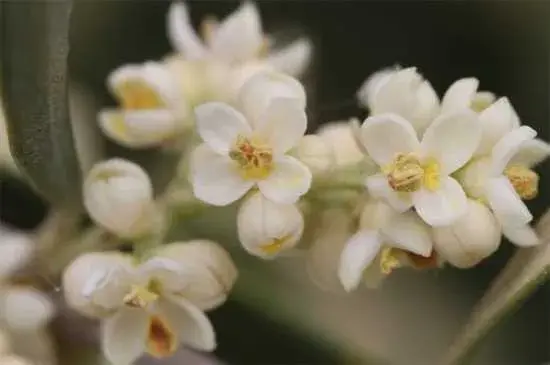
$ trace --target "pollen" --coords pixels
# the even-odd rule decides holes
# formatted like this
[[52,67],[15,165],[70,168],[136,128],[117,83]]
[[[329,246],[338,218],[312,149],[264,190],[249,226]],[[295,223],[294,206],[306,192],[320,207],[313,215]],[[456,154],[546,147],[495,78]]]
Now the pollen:
[[291,235],[286,235],[280,238],[275,238],[270,241],[267,243],[260,246],[260,249],[265,253],[270,255],[277,254],[282,249],[285,244],[291,237]]
[[422,182],[424,178],[424,170],[418,157],[413,154],[398,154],[390,165],[385,170],[389,185],[394,190],[400,192],[411,192],[419,190],[422,185]]
[[143,309],[147,307],[158,299],[160,296],[150,289],[151,288],[141,286],[133,285],[130,292],[123,298],[123,301],[126,306],[133,308],[138,308]]
[[401,263],[393,249],[388,247],[382,249],[380,259],[380,268],[381,272],[385,275],[389,275],[395,269],[401,267]]
[[264,179],[271,173],[273,165],[273,156],[272,149],[266,144],[259,140],[252,138],[248,138],[243,136],[239,136],[234,146],[229,153],[229,157],[237,163],[243,177],[248,180]]
[[118,86],[116,92],[120,100],[123,109],[128,110],[134,110],[155,109],[165,106],[159,94],[143,81],[131,80],[133,81],[127,81]]
[[158,316],[151,316],[149,326],[147,345],[147,352],[152,356],[159,358],[164,358],[172,355],[177,348],[178,343],[176,335],[162,318]]
[[529,200],[535,198],[538,193],[538,189],[539,177],[537,173],[530,169],[524,166],[514,165],[506,168],[503,174],[507,177],[517,193],[521,198],[525,200]]

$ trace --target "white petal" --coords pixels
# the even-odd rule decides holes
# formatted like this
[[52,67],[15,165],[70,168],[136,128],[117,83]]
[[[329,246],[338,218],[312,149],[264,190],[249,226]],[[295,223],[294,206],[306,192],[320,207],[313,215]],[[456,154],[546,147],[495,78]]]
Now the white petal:
[[390,245],[413,253],[419,255],[427,257],[432,253],[432,242],[428,228],[420,218],[413,212],[406,212],[401,214],[397,214],[392,217],[390,223],[384,228],[382,230],[383,235],[388,238],[387,241]]
[[420,217],[428,224],[432,226],[442,226],[450,224],[462,216],[467,210],[467,198],[460,184],[455,179],[445,176],[441,178],[441,186],[435,191],[431,191],[424,189],[412,193],[412,198],[416,210]]
[[218,57],[230,62],[239,62],[254,58],[260,50],[264,41],[260,16],[257,7],[251,2],[246,1],[240,7],[226,18],[215,30],[210,43],[212,52]]
[[439,98],[436,92],[428,81],[423,81],[416,91],[416,105],[411,116],[411,121],[418,132],[419,132],[420,136],[431,123],[439,111]]
[[0,224],[0,257],[2,258],[0,261],[0,280],[12,274],[26,264],[31,257],[35,246],[31,235],[9,229]]
[[480,155],[488,154],[495,145],[503,136],[514,128],[515,113],[507,97],[502,97],[482,112],[479,115],[479,121],[482,127],[483,132],[481,141],[476,153]]
[[244,180],[239,173],[234,161],[230,160],[228,156],[222,156],[215,152],[206,144],[202,144],[195,149],[191,157],[191,178],[194,195],[199,199],[210,204],[220,206],[228,205],[242,197],[254,185],[253,181]]
[[522,126],[511,131],[504,136],[494,147],[491,154],[492,159],[490,169],[490,175],[495,176],[500,176],[514,156],[521,150],[522,145],[526,142],[535,138],[537,134],[535,130],[527,126]]
[[50,299],[38,290],[32,288],[14,287],[5,290],[2,294],[1,299],[0,306],[4,320],[10,328],[21,331],[37,331],[46,325],[51,319],[54,313],[55,309]]
[[210,321],[202,311],[191,303],[181,297],[177,297],[169,296],[167,301],[164,300],[159,303],[159,311],[167,317],[168,322],[172,325],[182,343],[197,350],[208,351],[214,350],[216,346],[216,341],[214,329]]
[[538,139],[532,139],[523,142],[520,147],[518,151],[510,161],[510,165],[517,165],[529,167],[533,167],[537,165],[543,161],[550,156],[550,144],[542,140]]
[[475,78],[464,78],[459,80],[458,80],[450,86],[442,98],[441,109],[442,114],[466,108],[470,108],[470,105],[479,86],[479,80]]
[[130,365],[140,357],[144,351],[148,332],[149,321],[146,312],[140,309],[132,309],[126,308],[121,310],[101,323],[101,341],[103,353],[109,361],[115,365]]
[[304,72],[310,61],[313,46],[310,40],[303,38],[297,40],[286,46],[278,50],[275,50],[269,54],[265,61],[279,71],[292,76],[300,76]]
[[440,164],[441,174],[450,174],[468,162],[479,145],[481,138],[482,131],[475,113],[467,108],[462,110],[442,115],[435,119],[425,132],[421,144],[421,149],[423,157],[430,157],[435,159]]
[[250,127],[245,118],[241,113],[230,106],[226,104],[217,102],[211,102],[198,106],[195,110],[196,120],[198,133],[206,144],[215,152],[225,155],[236,141],[239,135],[248,136],[251,131]]
[[262,194],[267,198],[277,203],[290,204],[295,202],[310,189],[312,174],[305,164],[290,156],[282,156],[274,160],[274,170],[266,179],[258,182],[258,186]]
[[338,273],[340,280],[346,291],[351,291],[357,287],[361,280],[363,272],[375,258],[379,251],[381,246],[381,240],[377,231],[362,230],[352,236],[347,243],[341,255],[339,269]]
[[415,131],[411,124],[406,120],[399,116],[394,114],[384,114],[369,117],[365,121],[362,127],[362,133],[361,138],[364,146],[373,160],[380,166],[384,166],[392,162],[398,153],[408,153],[418,151],[419,143]]
[[416,67],[411,67],[393,72],[384,82],[379,82],[375,93],[373,93],[372,102],[370,106],[370,110],[372,115],[387,113],[393,113],[410,120],[417,103],[416,92],[422,82],[422,78],[417,72]]
[[533,219],[533,217],[528,208],[515,191],[509,180],[505,176],[494,178],[488,180],[486,186],[486,197],[495,215],[503,226],[520,227],[525,225]]
[[381,174],[377,174],[371,176],[366,179],[366,185],[369,192],[373,197],[384,199],[391,207],[399,212],[404,212],[412,207],[412,202],[410,194],[406,193],[399,193],[393,190],[390,186],[385,175]]
[[298,143],[304,135],[307,127],[307,117],[304,109],[298,103],[295,99],[285,98],[277,98],[272,99],[262,118],[263,123],[258,128],[257,133],[263,137],[268,143],[276,154],[283,154],[298,144]]
[[530,247],[535,246],[541,243],[541,241],[537,235],[534,229],[527,225],[521,226],[503,226],[502,228],[504,236],[511,242],[516,245],[520,247]]
[[366,108],[372,108],[375,96],[378,91],[382,85],[388,81],[393,73],[398,71],[394,68],[385,68],[370,75],[363,83],[357,92],[356,96],[360,104]]
[[205,56],[206,50],[204,45],[196,33],[191,23],[186,5],[181,1],[174,1],[171,5],[168,13],[167,26],[167,32],[169,41],[174,49],[189,59],[198,59]]
[[288,98],[295,99],[298,105],[301,109],[305,109],[306,103],[306,94],[303,86],[299,81],[282,73],[270,71],[262,71],[255,74],[246,81],[242,87],[239,94],[239,103],[248,119],[249,123],[254,126],[258,126],[263,122],[263,118],[273,99],[278,98]]

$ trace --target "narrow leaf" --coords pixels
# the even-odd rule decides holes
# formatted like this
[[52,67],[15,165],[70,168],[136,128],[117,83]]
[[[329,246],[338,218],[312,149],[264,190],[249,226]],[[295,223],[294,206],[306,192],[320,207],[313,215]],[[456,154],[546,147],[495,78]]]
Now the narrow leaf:
[[73,140],[73,135],[69,115],[67,62],[69,50],[69,24],[72,1],[0,1],[1,50],[2,96],[11,151],[18,166],[40,193],[56,205],[78,206],[80,201],[81,175]]
[[528,249],[519,249],[493,283],[472,313],[467,323],[455,341],[442,364],[449,365],[465,364],[472,359],[478,346],[490,331],[507,315],[522,304],[533,292],[549,278],[550,274],[550,210],[548,210],[538,222],[538,232],[542,241],[539,246]]

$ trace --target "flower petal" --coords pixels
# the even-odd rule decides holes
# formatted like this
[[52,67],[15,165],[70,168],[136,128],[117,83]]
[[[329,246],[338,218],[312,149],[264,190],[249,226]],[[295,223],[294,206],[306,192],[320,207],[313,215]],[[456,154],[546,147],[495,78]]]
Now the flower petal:
[[421,256],[427,257],[431,254],[433,245],[428,228],[420,218],[413,212],[406,212],[402,214],[396,214],[391,218],[391,222],[382,230],[383,235],[388,238],[387,242],[392,246],[398,248],[408,251]]
[[381,246],[381,240],[377,231],[361,230],[352,236],[348,241],[341,254],[338,275],[342,284],[346,291],[350,291],[356,288],[359,284],[361,280],[363,272],[375,258],[379,251]]
[[516,192],[510,182],[506,177],[502,176],[496,178],[492,178],[487,181],[485,195],[495,215],[502,225],[502,226],[521,227],[530,222],[533,218],[532,214]]
[[410,120],[416,106],[416,91],[422,82],[422,78],[417,72],[416,67],[412,67],[392,72],[388,78],[379,80],[378,85],[370,90],[375,91],[372,95],[370,109],[372,115],[387,113],[393,113],[399,115],[404,118]]
[[491,156],[490,175],[495,176],[501,175],[514,156],[521,150],[522,145],[526,142],[535,138],[537,134],[535,130],[527,126],[522,126],[509,132],[493,147]]
[[39,331],[50,321],[54,314],[55,308],[50,299],[43,293],[33,288],[17,287],[4,289],[0,297],[0,307],[2,311],[3,320],[8,327],[15,330],[26,331]]
[[482,127],[482,138],[476,154],[481,155],[488,154],[499,140],[507,133],[514,129],[515,125],[515,112],[507,97],[502,97],[479,114],[479,121]]
[[183,344],[191,347],[196,350],[211,351],[215,349],[216,345],[215,333],[212,324],[206,315],[198,308],[182,297],[169,296],[167,300],[162,300],[159,304],[159,311],[166,316],[169,323],[173,325],[176,332],[180,340]]
[[255,4],[247,1],[243,3],[240,7],[226,18],[215,30],[210,43],[211,49],[214,55],[230,62],[242,62],[253,58],[257,56],[262,47],[264,40],[259,12]]
[[517,165],[524,166],[532,168],[540,163],[550,156],[550,144],[542,140],[538,139],[532,139],[525,141],[521,144],[520,148],[510,161],[510,165]]
[[376,174],[371,176],[366,179],[366,185],[369,192],[373,197],[380,198],[386,200],[391,207],[399,212],[404,212],[412,207],[412,201],[410,195],[406,193],[402,194],[395,191],[390,187],[386,177],[382,174]]
[[241,198],[254,184],[254,182],[243,179],[236,168],[235,163],[226,156],[222,156],[215,152],[207,144],[202,144],[195,149],[191,157],[191,180],[195,197],[203,201],[213,205],[222,206],[227,205]]
[[392,162],[398,153],[404,153],[415,152],[418,150],[419,144],[415,131],[411,124],[403,118],[395,114],[382,114],[367,118],[361,127],[362,131],[361,139],[364,146],[373,160],[380,166],[384,166]]
[[439,115],[426,130],[421,143],[421,153],[424,158],[434,158],[440,165],[441,173],[447,175],[455,171],[468,162],[479,145],[482,131],[475,113],[468,109],[465,109],[451,113]]
[[269,104],[262,119],[264,121],[258,128],[258,134],[266,140],[273,150],[274,154],[283,154],[298,144],[301,139],[304,135],[307,127],[307,117],[304,109],[298,103],[295,99],[287,98],[274,98]]
[[374,97],[382,85],[388,81],[393,73],[399,71],[394,68],[384,68],[370,75],[363,83],[357,92],[356,96],[359,102],[363,107],[371,109],[374,101]]
[[516,245],[520,247],[530,247],[535,246],[541,243],[541,241],[538,236],[534,229],[528,225],[521,226],[503,226],[502,228],[504,236],[511,242]]
[[441,113],[447,113],[468,108],[469,108],[479,85],[479,80],[475,78],[463,78],[453,83],[448,89],[442,98],[441,109]]
[[441,226],[448,225],[452,223],[467,211],[467,199],[465,193],[459,183],[451,177],[446,176],[441,178],[441,186],[435,191],[431,191],[424,189],[412,193],[412,199],[417,212],[422,219],[428,224],[432,226]]
[[251,133],[251,129],[244,116],[238,111],[225,103],[215,102],[210,102],[198,106],[195,110],[196,120],[198,133],[206,144],[214,151],[223,155],[227,155],[231,147],[236,142],[238,135],[243,135],[247,136]]
[[267,198],[277,203],[290,204],[295,202],[309,190],[311,184],[312,176],[311,172],[305,164],[290,156],[282,156],[274,160],[274,171],[264,180],[258,181],[258,187],[263,195]]
[[35,246],[32,236],[28,234],[7,228],[0,223],[0,237],[1,241],[0,250],[0,257],[3,257],[0,261],[0,279],[3,279],[11,275],[25,265],[32,256]]
[[167,30],[168,38],[173,49],[180,53],[187,59],[198,59],[204,57],[206,53],[206,48],[192,26],[187,7],[182,1],[174,1],[171,5],[168,13],[167,26]]
[[112,316],[102,322],[101,331],[101,341],[103,352],[107,359],[112,363],[118,365],[130,365],[140,357],[145,349],[149,321],[146,312],[140,309],[136,309],[124,308]]
[[269,54],[265,61],[277,70],[291,76],[299,77],[303,73],[310,62],[313,46],[310,40],[305,38],[301,38],[278,50],[275,50]]

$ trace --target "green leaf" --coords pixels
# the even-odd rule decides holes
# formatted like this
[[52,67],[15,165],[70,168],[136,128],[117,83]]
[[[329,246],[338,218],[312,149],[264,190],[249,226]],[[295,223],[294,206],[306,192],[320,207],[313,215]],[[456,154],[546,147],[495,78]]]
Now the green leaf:
[[540,220],[538,224],[538,232],[542,242],[539,246],[527,249],[519,249],[498,276],[477,305],[466,324],[447,354],[443,364],[448,365],[466,364],[473,359],[476,350],[488,333],[492,330],[508,315],[512,314],[513,310],[518,308],[530,295],[550,277],[550,209]]
[[0,1],[2,88],[2,96],[11,151],[18,166],[29,179],[34,187],[54,204],[73,207],[79,206],[81,198],[81,174],[75,149],[68,105],[68,83],[67,62],[69,51],[69,24],[72,1]]

